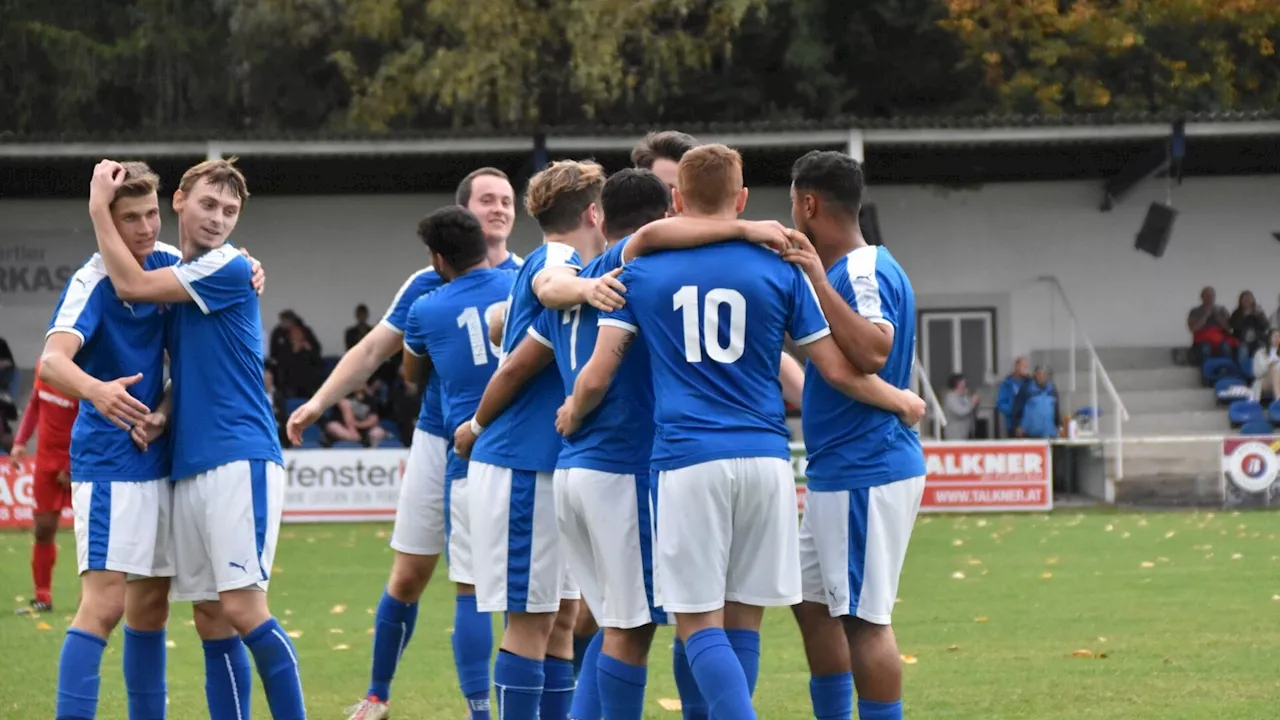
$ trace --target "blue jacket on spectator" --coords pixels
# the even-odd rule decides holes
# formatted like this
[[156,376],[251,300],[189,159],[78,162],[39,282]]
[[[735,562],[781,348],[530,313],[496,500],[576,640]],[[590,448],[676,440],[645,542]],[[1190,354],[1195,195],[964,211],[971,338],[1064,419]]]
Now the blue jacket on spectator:
[[1011,436],[1015,427],[1013,420],[1014,403],[1019,392],[1031,378],[1027,377],[1021,377],[1011,372],[998,386],[996,409],[1000,414],[1005,432]]
[[1057,436],[1060,424],[1059,417],[1059,402],[1056,388],[1051,381],[1046,380],[1043,385],[1032,379],[1023,384],[1015,398],[1011,428],[1022,430],[1025,437],[1036,438],[1049,438]]

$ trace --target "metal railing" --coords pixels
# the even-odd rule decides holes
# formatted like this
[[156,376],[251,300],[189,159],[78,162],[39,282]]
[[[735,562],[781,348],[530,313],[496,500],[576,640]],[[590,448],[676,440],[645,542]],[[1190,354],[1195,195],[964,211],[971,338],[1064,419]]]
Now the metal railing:
[[[921,389],[921,394],[933,416],[933,433],[935,441],[940,441],[942,436],[942,428],[947,424],[944,411],[930,381],[925,367],[918,354],[914,359],[913,371],[917,373],[916,379]],[[925,413],[927,417],[931,413]]]
[[1067,313],[1070,332],[1068,355],[1070,383],[1068,401],[1068,409],[1074,408],[1074,399],[1077,394],[1077,335],[1083,343],[1089,357],[1089,393],[1093,432],[1098,434],[1101,430],[1101,408],[1098,402],[1099,394],[1099,381],[1114,405],[1115,421],[1113,425],[1113,436],[1115,468],[1115,479],[1122,479],[1124,474],[1123,463],[1123,423],[1129,419],[1128,412],[1086,332],[1082,328],[1064,289],[1056,276],[1048,275],[1037,278],[1037,282],[1047,284],[1055,295],[1050,299],[1051,333],[1056,334],[1053,310],[1059,300]]

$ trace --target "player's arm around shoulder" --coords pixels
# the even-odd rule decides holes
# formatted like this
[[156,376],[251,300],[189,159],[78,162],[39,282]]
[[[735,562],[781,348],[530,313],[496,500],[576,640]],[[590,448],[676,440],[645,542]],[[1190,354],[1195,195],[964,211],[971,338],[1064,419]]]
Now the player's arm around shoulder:
[[804,345],[809,359],[828,383],[851,398],[898,415],[906,425],[915,426],[925,414],[925,402],[915,393],[897,388],[873,373],[864,373],[852,365],[832,336],[826,335]]
[[[253,262],[232,246],[224,245],[207,252],[193,261],[172,266],[168,273],[171,277],[164,280],[165,292],[173,294],[171,298],[157,299],[156,301],[178,302],[193,301],[204,314],[216,313],[239,304],[253,296],[256,292],[253,286],[254,268]],[[173,289],[173,281],[178,283],[179,289]]]
[[544,339],[531,335],[519,341],[513,351],[504,357],[486,386],[480,402],[472,419],[455,429],[454,440],[454,452],[460,457],[468,459],[475,441],[511,404],[525,385],[539,372],[555,361],[554,352]]
[[639,228],[627,242],[622,251],[622,260],[624,264],[643,256],[663,251],[693,248],[730,240],[745,239],[781,252],[789,246],[788,234],[785,226],[776,221],[750,221],[738,219],[725,219],[676,216],[654,221]]
[[46,340],[45,348],[40,360],[39,379],[66,395],[91,402],[98,412],[122,429],[128,431],[131,427],[144,421],[151,409],[128,393],[128,387],[142,379],[142,373],[129,377],[105,381],[92,377],[73,361],[81,346],[80,338],[72,333],[59,331],[50,333]]
[[603,399],[636,336],[636,328],[620,321],[601,319],[596,344],[591,357],[576,379],[572,394],[568,396],[557,414],[556,426],[558,431],[567,438],[576,432],[585,417],[595,410]]

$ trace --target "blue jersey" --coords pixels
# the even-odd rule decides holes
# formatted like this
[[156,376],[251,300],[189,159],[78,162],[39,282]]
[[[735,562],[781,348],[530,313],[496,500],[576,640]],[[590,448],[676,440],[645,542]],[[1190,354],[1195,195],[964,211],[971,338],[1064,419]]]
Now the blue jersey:
[[[416,355],[429,355],[435,372],[439,374],[446,428],[456,428],[473,416],[489,381],[497,367],[501,349],[489,343],[487,321],[491,307],[505,301],[510,292],[515,275],[515,271],[484,268],[466,273],[414,302],[409,314],[405,335],[405,350]],[[462,479],[467,474],[468,462],[455,454],[449,447],[446,480]]]
[[[82,342],[74,361],[87,374],[99,380],[107,381],[142,373],[142,379],[127,389],[130,394],[153,410],[162,402],[164,373],[165,329],[164,306],[152,303],[124,302],[117,295],[100,256],[96,253],[69,280],[55,308],[47,335],[63,332],[75,335]],[[167,441],[151,443],[147,452],[139,451],[127,433],[102,416],[90,402],[82,401],[72,430],[71,445],[71,477],[78,482],[109,481],[146,481],[169,477],[170,455]],[[180,259],[180,252],[173,246],[158,243],[143,265],[147,271],[175,265]]]
[[[926,475],[925,464],[919,436],[893,413],[853,400],[829,385],[811,363],[807,366],[803,398],[802,426],[808,454],[807,476],[809,489],[823,491],[861,489]],[[893,344],[880,378],[901,389],[909,388],[915,355],[916,315],[913,289],[905,273],[886,248],[866,245],[851,252],[828,269],[828,281],[851,307],[869,321],[894,328]]]
[[[381,322],[386,327],[403,336],[406,331],[410,309],[417,299],[441,287],[445,282],[434,268],[428,266],[410,276],[396,293]],[[452,431],[447,428],[443,411],[439,375],[433,370],[429,375],[423,395],[417,427],[427,433],[439,437],[451,437]],[[513,253],[497,267],[501,269],[518,269],[524,260]]]
[[742,240],[643,257],[630,262],[620,279],[627,288],[627,305],[603,317],[599,323],[631,329],[645,339],[651,357],[657,429],[651,466],[658,470],[671,470],[720,459],[752,457],[789,458],[789,434],[778,375],[784,337],[788,332],[801,346],[830,334],[813,288],[798,267],[784,262],[770,251]]
[[[554,366],[542,370],[524,386],[510,405],[477,440],[472,452],[473,460],[500,467],[537,472],[553,472],[563,442],[554,427],[556,413],[565,398],[562,382]],[[559,243],[545,243],[529,255],[515,278],[507,306],[502,348],[504,355],[510,353],[519,342],[526,337],[529,327],[544,308],[533,291],[534,280],[545,269],[564,267],[579,269],[582,265],[573,247]]]
[[[623,360],[613,382],[596,410],[584,419],[579,430],[565,441],[556,467],[562,468],[583,468],[621,474],[648,475],[653,446],[654,426],[653,414],[654,398],[649,356],[645,348],[634,346]],[[584,304],[567,311],[544,310],[529,331],[530,336],[553,349],[566,394],[571,394],[578,374],[593,354],[598,332],[599,310]],[[579,275],[585,278],[599,278],[621,266],[625,238],[585,267]]]
[[173,271],[191,296],[192,302],[175,304],[170,311],[169,350],[173,383],[173,478],[184,479],[236,461],[261,460],[283,464],[277,425],[264,382],[263,334],[258,296],[251,285],[252,269],[250,262],[229,244],[210,251],[192,261],[175,265]]

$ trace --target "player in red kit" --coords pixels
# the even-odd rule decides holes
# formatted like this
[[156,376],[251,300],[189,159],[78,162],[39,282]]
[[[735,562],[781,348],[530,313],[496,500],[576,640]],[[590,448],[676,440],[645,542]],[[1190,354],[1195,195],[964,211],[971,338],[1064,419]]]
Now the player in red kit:
[[70,470],[70,449],[72,428],[78,413],[78,402],[62,394],[39,379],[39,365],[33,391],[10,453],[11,462],[18,468],[26,454],[26,446],[32,434],[36,430],[37,444],[33,485],[35,542],[32,552],[32,574],[36,593],[30,603],[30,611],[46,612],[52,609],[51,590],[52,572],[56,559],[57,549],[55,537],[63,508],[71,507]]

